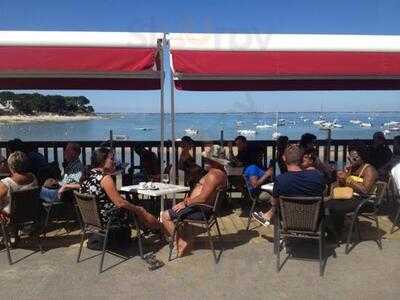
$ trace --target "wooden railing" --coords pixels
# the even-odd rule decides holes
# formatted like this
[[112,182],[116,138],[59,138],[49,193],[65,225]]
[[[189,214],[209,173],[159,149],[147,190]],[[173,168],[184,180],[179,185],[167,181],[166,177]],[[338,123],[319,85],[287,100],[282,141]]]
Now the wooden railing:
[[[135,166],[141,165],[139,158],[134,151],[134,147],[139,144],[149,148],[160,156],[160,141],[114,141],[113,146],[115,149],[117,157],[121,162]],[[323,159],[336,162],[339,168],[346,164],[347,157],[347,147],[354,140],[331,140],[330,147],[330,152],[326,147],[327,143],[324,139],[317,143],[318,151],[321,159]],[[63,152],[68,142],[64,141],[33,141],[24,143],[43,154],[47,161],[56,161],[61,165],[63,158]],[[266,166],[271,159],[275,159],[276,151],[275,141],[249,141],[248,143],[253,146],[258,146],[264,148],[263,157],[263,161]],[[81,160],[85,165],[90,164],[90,157],[95,148],[100,147],[104,141],[75,141],[82,146]],[[193,155],[196,159],[198,164],[202,165],[201,153],[209,144],[219,144],[219,141],[196,141],[193,150]],[[167,166],[171,161],[171,156],[175,155],[177,162],[181,149],[181,143],[176,141],[176,150],[175,154],[172,153],[171,141],[165,142],[165,159]],[[7,149],[7,142],[3,141],[0,144],[0,150],[3,156],[8,156]],[[371,140],[360,140],[368,145],[371,143]],[[224,142],[227,151],[229,140]],[[393,140],[387,140],[388,144],[392,145]],[[293,143],[299,142],[297,141],[290,141]],[[179,174],[177,170],[177,178]]]

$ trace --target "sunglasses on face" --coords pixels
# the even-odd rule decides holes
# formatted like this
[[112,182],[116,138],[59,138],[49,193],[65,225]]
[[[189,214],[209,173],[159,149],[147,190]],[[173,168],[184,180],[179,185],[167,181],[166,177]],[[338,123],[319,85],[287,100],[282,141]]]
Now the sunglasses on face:
[[359,160],[360,158],[361,157],[357,154],[359,153],[353,152],[351,152],[349,158],[349,160],[354,162]]

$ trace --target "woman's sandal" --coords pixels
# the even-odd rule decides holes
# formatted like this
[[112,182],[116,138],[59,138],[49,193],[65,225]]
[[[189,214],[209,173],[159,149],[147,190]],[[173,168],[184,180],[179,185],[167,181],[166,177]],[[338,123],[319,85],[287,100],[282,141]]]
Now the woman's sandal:
[[148,267],[149,270],[152,271],[160,268],[164,266],[166,264],[160,260],[156,258],[155,254],[151,253],[153,254],[146,255],[144,258],[144,259],[149,266]]

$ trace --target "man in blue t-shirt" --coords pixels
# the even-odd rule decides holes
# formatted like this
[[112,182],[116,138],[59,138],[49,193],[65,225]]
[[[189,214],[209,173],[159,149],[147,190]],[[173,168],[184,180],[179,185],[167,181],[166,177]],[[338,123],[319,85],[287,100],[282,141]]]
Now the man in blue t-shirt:
[[271,201],[272,208],[267,213],[255,212],[253,215],[254,218],[265,226],[269,225],[275,212],[275,208],[278,203],[280,196],[321,196],[324,189],[323,176],[321,172],[315,169],[308,169],[304,170],[301,168],[302,156],[302,152],[298,145],[289,145],[285,151],[283,158],[287,166],[288,172],[282,174],[277,177],[274,183],[273,194],[273,198]]
[[260,187],[272,178],[272,169],[271,167],[264,171],[258,167],[259,166],[253,164],[245,168],[243,175],[244,175],[246,182],[249,188],[250,193],[254,195],[258,195],[259,200],[268,200],[272,197],[266,192],[261,191]]

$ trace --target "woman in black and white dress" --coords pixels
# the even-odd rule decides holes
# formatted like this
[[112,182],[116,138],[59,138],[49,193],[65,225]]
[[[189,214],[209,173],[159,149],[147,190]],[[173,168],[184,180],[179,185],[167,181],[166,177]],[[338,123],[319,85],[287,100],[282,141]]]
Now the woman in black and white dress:
[[132,204],[122,197],[117,190],[115,183],[110,175],[115,171],[114,154],[110,149],[102,147],[94,151],[91,162],[91,169],[83,176],[81,184],[80,192],[86,194],[95,195],[96,197],[100,213],[100,220],[103,225],[107,224],[111,216],[111,212],[115,207],[120,208],[117,222],[128,223],[129,221],[126,212],[129,211],[135,214],[139,220],[147,227],[152,229],[156,229],[160,228],[160,223],[154,216],[149,213],[142,207]]

